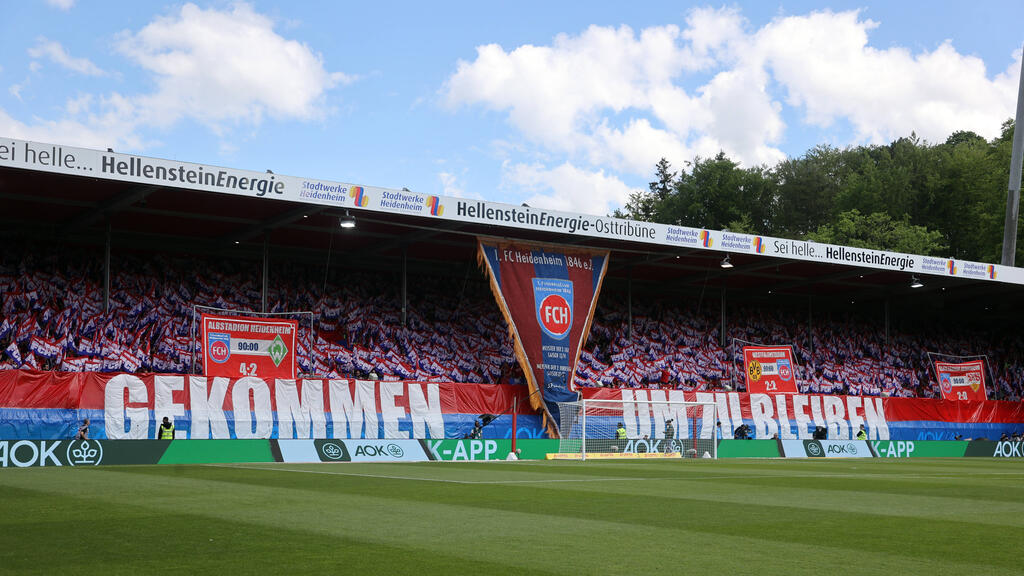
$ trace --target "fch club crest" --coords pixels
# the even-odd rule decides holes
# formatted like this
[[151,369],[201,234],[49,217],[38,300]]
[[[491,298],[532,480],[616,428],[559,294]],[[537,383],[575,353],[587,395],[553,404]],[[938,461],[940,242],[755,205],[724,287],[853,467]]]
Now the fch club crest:
[[545,334],[554,339],[561,340],[568,336],[572,325],[573,291],[573,285],[571,281],[563,279],[539,278],[532,278],[536,311],[538,323]]
[[231,339],[230,334],[224,333],[216,333],[212,332],[208,334],[208,346],[210,359],[217,363],[224,363],[230,358],[231,352]]

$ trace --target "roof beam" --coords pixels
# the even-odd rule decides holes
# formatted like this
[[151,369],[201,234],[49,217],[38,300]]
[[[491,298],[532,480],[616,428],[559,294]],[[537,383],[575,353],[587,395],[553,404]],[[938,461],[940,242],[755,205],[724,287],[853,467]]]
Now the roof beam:
[[244,241],[261,235],[266,232],[289,224],[296,221],[323,211],[325,207],[316,205],[302,205],[288,211],[266,219],[254,225],[244,227],[234,232],[221,237],[221,242],[227,243]]
[[128,189],[96,204],[90,209],[63,222],[58,228],[63,233],[74,231],[87,226],[104,217],[109,213],[118,211],[132,205],[141,200],[160,188],[155,186],[140,186]]

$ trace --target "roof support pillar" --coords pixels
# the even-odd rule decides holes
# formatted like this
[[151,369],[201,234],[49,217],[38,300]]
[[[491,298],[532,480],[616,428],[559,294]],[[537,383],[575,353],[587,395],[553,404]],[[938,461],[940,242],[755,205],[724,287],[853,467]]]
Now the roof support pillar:
[[109,314],[110,308],[110,287],[111,265],[111,225],[108,220],[106,230],[104,260],[104,278],[103,301],[103,306],[104,314]]

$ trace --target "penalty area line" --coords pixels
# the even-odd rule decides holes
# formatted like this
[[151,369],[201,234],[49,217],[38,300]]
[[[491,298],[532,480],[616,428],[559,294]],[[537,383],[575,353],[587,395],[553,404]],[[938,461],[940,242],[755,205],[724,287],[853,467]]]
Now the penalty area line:
[[533,484],[542,483],[603,482],[612,481],[657,479],[655,478],[625,478],[613,477],[566,479],[509,480],[485,481],[460,480],[393,475],[388,475],[301,469],[273,467],[241,466],[232,465],[205,464],[206,467],[287,472],[356,477],[446,483],[465,485]]

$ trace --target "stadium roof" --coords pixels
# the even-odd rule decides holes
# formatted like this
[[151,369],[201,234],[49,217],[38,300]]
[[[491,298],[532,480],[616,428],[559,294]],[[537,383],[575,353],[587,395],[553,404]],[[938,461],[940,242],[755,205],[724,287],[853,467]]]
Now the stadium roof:
[[[608,288],[623,287],[681,296],[725,290],[744,299],[808,297],[830,302],[868,302],[893,299],[1006,320],[1008,312],[1018,317],[1024,291],[1024,270],[993,265],[647,223],[447,197],[180,162],[0,138],[0,228],[5,236],[102,245],[109,229],[115,250],[155,250],[260,258],[266,242],[273,258],[324,263],[329,252],[332,265],[398,271],[404,259],[410,271],[464,276],[476,263],[476,236],[482,236],[611,249]],[[340,229],[338,220],[347,214],[358,219],[355,229]],[[925,286],[910,288],[915,276]],[[727,255],[733,268],[720,266]]]

